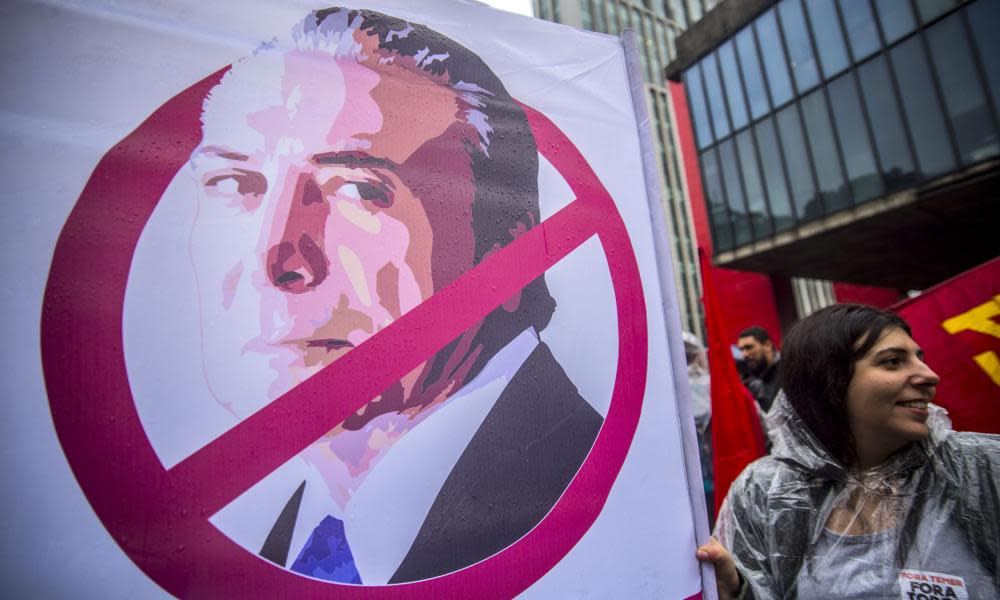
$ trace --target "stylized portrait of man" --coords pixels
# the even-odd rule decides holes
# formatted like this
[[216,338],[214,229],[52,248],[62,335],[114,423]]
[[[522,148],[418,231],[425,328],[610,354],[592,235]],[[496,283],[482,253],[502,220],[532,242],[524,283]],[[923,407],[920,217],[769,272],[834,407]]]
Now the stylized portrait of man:
[[[352,350],[539,222],[537,150],[526,117],[483,61],[463,46],[423,26],[364,10],[328,9],[311,14],[293,30],[290,41],[265,44],[250,57],[234,65],[203,103],[203,140],[190,161],[200,191],[190,250],[198,285],[205,373],[213,397],[237,418],[245,418]],[[373,584],[419,580],[448,573],[489,557],[522,537],[551,509],[587,455],[601,425],[601,416],[588,404],[538,337],[556,307],[541,276],[483,320],[359,410],[250,492],[242,508],[216,523],[231,537],[268,560],[305,575],[338,582]]]

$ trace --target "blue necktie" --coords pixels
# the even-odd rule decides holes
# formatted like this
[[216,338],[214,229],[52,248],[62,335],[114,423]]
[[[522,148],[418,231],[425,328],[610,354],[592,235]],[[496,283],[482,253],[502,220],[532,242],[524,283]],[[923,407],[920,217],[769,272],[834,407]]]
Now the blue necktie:
[[316,578],[334,582],[360,584],[361,579],[354,562],[353,556],[345,536],[343,522],[331,516],[326,516],[314,530],[299,555],[291,566],[291,570]]

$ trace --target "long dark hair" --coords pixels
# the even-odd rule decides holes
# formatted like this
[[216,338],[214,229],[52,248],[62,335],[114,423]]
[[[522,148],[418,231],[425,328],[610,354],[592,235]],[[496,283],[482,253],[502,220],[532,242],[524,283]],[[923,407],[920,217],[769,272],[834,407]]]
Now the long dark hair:
[[911,335],[909,324],[896,314],[869,306],[854,304],[839,304],[822,309],[795,324],[785,335],[781,360],[782,388],[792,407],[818,441],[847,467],[857,464],[855,441],[850,429],[846,406],[847,389],[854,374],[854,364],[869,351],[888,329],[899,328]]

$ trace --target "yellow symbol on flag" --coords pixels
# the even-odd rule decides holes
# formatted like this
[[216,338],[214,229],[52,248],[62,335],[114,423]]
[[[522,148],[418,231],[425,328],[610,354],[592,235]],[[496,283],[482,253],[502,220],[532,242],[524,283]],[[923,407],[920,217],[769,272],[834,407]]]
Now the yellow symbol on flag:
[[[1000,325],[991,319],[1000,314],[1000,293],[988,301],[962,314],[944,321],[941,325],[950,335],[968,329],[1000,339]],[[975,362],[982,368],[994,383],[1000,386],[1000,359],[994,351],[987,351],[979,354],[974,357]]]

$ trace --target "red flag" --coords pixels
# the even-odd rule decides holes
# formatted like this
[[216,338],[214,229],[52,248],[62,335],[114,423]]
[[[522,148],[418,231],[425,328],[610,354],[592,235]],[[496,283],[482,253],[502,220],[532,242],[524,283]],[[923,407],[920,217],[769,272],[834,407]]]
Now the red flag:
[[1000,256],[936,286],[916,297],[895,305],[892,309],[908,321],[913,331],[913,337],[924,351],[926,363],[942,378],[934,401],[947,409],[956,429],[1000,434]]
[[716,514],[732,482],[749,463],[764,455],[764,441],[755,401],[740,379],[730,349],[731,341],[726,339],[726,328],[714,285],[711,263],[703,249],[699,247],[699,254],[703,287],[703,304],[705,308],[711,390],[712,416],[712,435],[715,501]]

